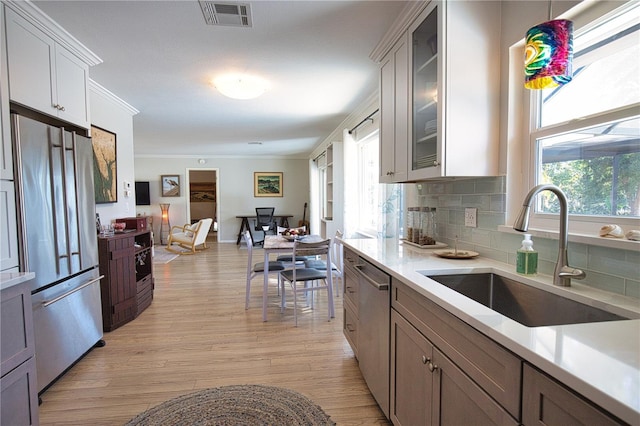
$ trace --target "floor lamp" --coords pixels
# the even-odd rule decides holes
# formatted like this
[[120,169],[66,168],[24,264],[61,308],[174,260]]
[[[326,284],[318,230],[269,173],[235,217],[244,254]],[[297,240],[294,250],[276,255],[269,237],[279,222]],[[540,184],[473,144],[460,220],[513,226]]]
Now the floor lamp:
[[169,213],[168,213],[170,205],[169,203],[163,203],[165,204],[160,204],[161,212],[160,236],[160,244],[165,245],[168,240],[170,230]]

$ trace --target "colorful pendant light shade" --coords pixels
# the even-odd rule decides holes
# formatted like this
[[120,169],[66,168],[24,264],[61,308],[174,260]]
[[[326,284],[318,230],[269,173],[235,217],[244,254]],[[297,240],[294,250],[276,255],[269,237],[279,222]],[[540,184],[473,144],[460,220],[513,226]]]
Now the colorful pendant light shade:
[[529,89],[543,89],[556,87],[568,83],[572,78],[573,40],[573,22],[568,20],[552,20],[540,24],[528,30],[526,34],[525,59],[525,87]]

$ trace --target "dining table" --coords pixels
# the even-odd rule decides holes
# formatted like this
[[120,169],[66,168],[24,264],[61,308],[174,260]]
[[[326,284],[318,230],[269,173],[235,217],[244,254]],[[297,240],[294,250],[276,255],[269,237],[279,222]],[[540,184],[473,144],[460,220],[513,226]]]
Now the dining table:
[[[264,273],[263,296],[263,303],[262,307],[263,311],[263,321],[267,321],[268,292],[269,270],[269,258],[272,253],[292,253],[295,242],[293,239],[288,239],[280,235],[265,235],[263,246],[264,256]],[[319,235],[312,234],[312,235],[301,236],[299,240],[307,242],[318,242],[324,239]]]
[[[249,219],[256,218],[256,214],[251,214],[247,215],[236,215],[236,218],[241,219],[241,222],[236,244],[239,245],[241,241],[245,230],[249,231],[253,239],[252,229],[249,223]],[[279,220],[279,226],[287,228],[289,227],[288,219],[293,217],[293,215],[287,214],[274,214],[273,217],[275,220]]]

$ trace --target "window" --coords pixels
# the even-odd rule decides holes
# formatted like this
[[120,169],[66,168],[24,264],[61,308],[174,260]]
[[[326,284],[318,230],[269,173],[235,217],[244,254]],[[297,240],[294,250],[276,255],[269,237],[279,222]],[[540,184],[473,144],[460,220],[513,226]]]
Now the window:
[[[620,219],[640,217],[640,78],[640,42],[640,3],[631,2],[616,11],[576,31],[574,38],[573,80],[562,87],[530,92],[533,99],[531,139],[534,184],[551,183],[560,187],[567,195],[569,203],[569,214],[588,220],[595,217]],[[558,212],[559,208],[556,197],[544,191],[537,199],[536,212],[540,215]]]
[[399,184],[379,184],[380,173],[379,166],[380,151],[379,118],[375,117],[370,122],[362,123],[350,132],[344,130],[345,174],[345,213],[344,232],[347,237],[364,237],[393,238],[401,235],[403,204],[404,200],[403,185]]
[[379,206],[379,138],[379,130],[375,131],[356,141],[357,152],[358,176],[357,189],[359,220],[358,229],[371,235],[376,235],[378,230]]

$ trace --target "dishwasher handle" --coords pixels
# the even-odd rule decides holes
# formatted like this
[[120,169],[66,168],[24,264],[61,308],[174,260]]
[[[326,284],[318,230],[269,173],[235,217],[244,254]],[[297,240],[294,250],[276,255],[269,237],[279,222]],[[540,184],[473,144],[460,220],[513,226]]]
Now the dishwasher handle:
[[387,283],[380,283],[376,281],[367,275],[362,271],[362,267],[365,265],[359,264],[355,265],[354,265],[356,270],[362,278],[363,278],[367,281],[378,290],[381,291],[388,291],[389,289],[389,284]]

